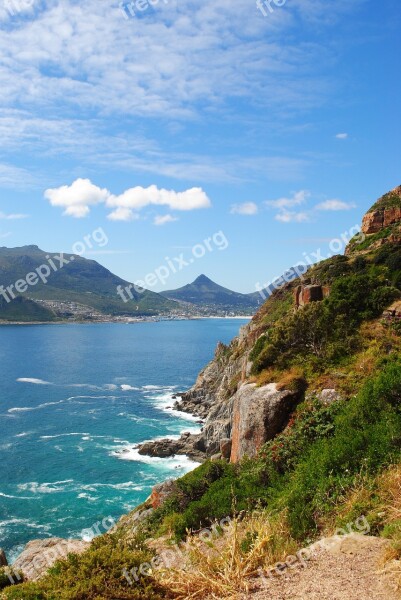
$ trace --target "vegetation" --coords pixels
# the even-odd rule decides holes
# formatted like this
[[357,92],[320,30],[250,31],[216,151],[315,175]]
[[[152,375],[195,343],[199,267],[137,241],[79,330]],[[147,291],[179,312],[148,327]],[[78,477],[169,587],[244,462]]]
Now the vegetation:
[[[400,254],[388,254],[383,264],[357,260],[353,263],[344,258],[340,261],[318,267],[313,275],[326,283],[333,281],[329,297],[322,301],[309,304],[297,312],[288,314],[258,339],[251,353],[254,373],[257,374],[270,367],[287,369],[295,365],[301,366],[308,372],[319,372],[330,366],[342,363],[349,356],[355,353],[361,346],[361,341],[359,328],[362,323],[379,317],[387,306],[401,294],[397,286],[401,281]],[[333,273],[339,270],[344,274],[340,277],[334,277]]]
[[[132,288],[131,292],[134,301],[124,302],[117,294],[117,286],[127,287],[129,283],[116,276],[96,262],[76,255],[72,262],[67,255],[69,262],[56,271],[52,271],[46,284],[39,281],[35,286],[31,286],[24,296],[32,299],[74,302],[91,307],[103,313],[117,315],[142,315],[157,314],[168,311],[176,306],[173,302],[155,293],[146,290],[142,293]],[[27,275],[43,265],[49,265],[49,256],[35,245],[12,249],[6,248],[0,248],[0,269],[3,284],[7,286],[21,279],[25,279]],[[59,261],[51,254],[55,265],[59,266]],[[2,312],[0,306],[0,318]]]
[[161,600],[169,597],[163,586],[150,577],[139,575],[138,581],[132,580],[132,585],[124,575],[123,570],[130,571],[152,561],[153,555],[138,538],[128,543],[115,534],[101,537],[95,540],[90,549],[80,556],[70,555],[67,560],[58,562],[49,572],[47,576],[38,583],[27,583],[5,589],[3,597],[9,600],[141,600]]
[[54,313],[46,308],[35,302],[19,296],[7,304],[6,299],[0,298],[0,320],[14,322],[48,322],[57,320]]
[[[303,283],[328,286],[331,294],[322,301],[310,303],[296,312],[292,300],[299,281],[292,282],[275,292],[258,313],[250,341],[220,347],[215,359],[222,366],[239,359],[247,342],[253,367],[251,380],[261,385],[275,381],[278,388],[295,390],[302,398],[284,431],[263,446],[256,457],[232,464],[223,460],[209,461],[176,481],[173,493],[133,535],[124,524],[115,533],[98,538],[86,553],[57,564],[42,581],[4,589],[0,594],[2,600],[89,600],[178,598],[233,597],[247,591],[248,578],[256,575],[259,568],[271,566],[322,535],[328,535],[364,516],[372,534],[387,536],[393,543],[392,557],[401,557],[401,321],[382,318],[383,311],[401,296],[401,246],[390,242],[372,250],[371,235],[362,255],[352,253],[346,257],[335,257],[310,268]],[[185,563],[170,571],[157,570],[131,587],[122,573],[153,559],[145,540],[150,538],[160,545],[186,541]],[[234,393],[240,378],[234,368],[226,382],[227,396]],[[203,527],[213,527],[213,538],[203,542],[197,534]],[[213,524],[228,516],[233,520],[225,532]],[[337,395],[329,401],[319,392],[334,387]]]

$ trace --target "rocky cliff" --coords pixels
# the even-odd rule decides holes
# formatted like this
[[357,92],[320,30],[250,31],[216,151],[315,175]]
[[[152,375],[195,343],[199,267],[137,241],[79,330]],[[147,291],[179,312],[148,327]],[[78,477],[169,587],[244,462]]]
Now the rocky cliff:
[[362,224],[362,231],[367,235],[375,234],[388,227],[401,222],[401,186],[398,186],[378,200],[369,212],[364,216]]

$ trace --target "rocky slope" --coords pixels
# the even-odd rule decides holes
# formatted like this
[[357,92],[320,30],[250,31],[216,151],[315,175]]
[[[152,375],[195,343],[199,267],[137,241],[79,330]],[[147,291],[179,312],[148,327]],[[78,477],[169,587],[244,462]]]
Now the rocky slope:
[[[284,512],[278,526],[282,540],[294,535],[293,543],[313,539],[324,524],[331,527],[338,516],[342,524],[366,510],[373,529],[391,535],[400,548],[399,516],[401,512],[401,467],[399,460],[401,445],[401,364],[401,191],[400,187],[382,197],[364,217],[364,235],[350,242],[345,256],[334,257],[310,268],[302,279],[286,283],[273,294],[252,320],[228,346],[219,343],[214,358],[200,374],[194,386],[177,401],[176,408],[196,415],[205,422],[202,431],[197,437],[185,433],[179,441],[163,440],[142,445],[140,453],[167,457],[173,454],[186,454],[198,461],[214,458],[183,478],[157,486],[146,503],[120,521],[118,539],[99,540],[88,550],[96,565],[103,563],[101,572],[108,583],[111,577],[108,545],[117,544],[112,565],[116,589],[121,587],[121,569],[116,568],[126,539],[144,533],[161,547],[165,533],[182,536],[233,512],[240,515],[262,506]],[[338,572],[323,596],[310,577],[290,578],[285,594],[273,585],[267,597],[309,598],[331,597],[332,586],[339,582],[346,586],[340,572],[350,561],[333,561],[326,556],[327,563]],[[340,598],[368,598],[374,578],[361,596],[353,573],[353,583]],[[31,562],[37,549],[44,555],[45,549],[34,543],[27,548],[26,561]],[[261,547],[277,541],[269,530],[268,541],[261,540]],[[328,571],[320,566],[316,575],[325,581]],[[105,598],[132,597],[111,592]],[[252,552],[253,546],[246,537],[243,545]],[[277,515],[274,510],[266,522],[271,523]],[[394,466],[394,473],[385,473],[388,465]],[[28,600],[37,600],[40,596],[30,595]],[[58,581],[50,585],[66,586]],[[255,598],[265,599],[264,592]],[[106,549],[99,555],[102,543]],[[104,595],[91,595],[94,600]],[[248,533],[253,540],[254,529]]]
[[[263,386],[255,386],[252,379],[254,365],[252,353],[258,340],[264,339],[274,322],[276,310],[280,314],[281,306],[285,306],[288,313],[302,309],[313,303],[319,303],[330,296],[331,281],[351,269],[355,257],[388,243],[395,244],[401,243],[401,185],[379,199],[363,218],[362,235],[351,241],[346,252],[347,258],[338,257],[311,268],[303,277],[284,284],[257,313],[250,323],[242,328],[239,335],[227,346],[220,343],[217,347],[214,358],[199,375],[195,385],[176,402],[175,408],[198,416],[205,421],[202,432],[199,436],[184,435],[179,442],[159,441],[141,447],[141,453],[159,456],[169,456],[175,453],[188,455],[198,461],[210,457],[227,459],[237,463],[246,455],[253,457],[265,443],[273,438],[285,428],[296,405],[303,396],[304,389],[294,391],[282,385],[278,388],[273,381]],[[336,396],[336,390],[322,388],[316,391],[323,398],[331,394]],[[319,340],[312,340],[315,346],[319,346]]]

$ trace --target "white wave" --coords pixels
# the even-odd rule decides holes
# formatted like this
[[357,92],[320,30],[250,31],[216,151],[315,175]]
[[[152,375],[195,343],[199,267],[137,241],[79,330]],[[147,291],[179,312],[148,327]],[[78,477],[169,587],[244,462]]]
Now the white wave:
[[132,385],[125,384],[121,384],[120,387],[122,391],[139,391],[141,388],[130,386]]
[[16,496],[7,494],[0,492],[0,497],[2,497],[10,499],[21,499],[28,500],[32,499],[32,497]]
[[172,397],[175,395],[172,391],[156,395],[147,395],[145,396],[147,399],[155,401],[156,407],[160,409],[181,419],[193,422],[197,422],[201,420],[199,416],[196,416],[179,410],[173,407],[176,401],[176,399]]
[[78,436],[82,436],[84,438],[83,436],[88,436],[91,434],[87,433],[72,432],[70,433],[65,433],[52,435],[40,436],[40,439],[54,439],[62,437]]
[[19,378],[15,381],[23,383],[30,383],[36,385],[52,385],[52,383],[40,379],[32,378]]
[[4,521],[0,521],[0,530],[5,528],[11,525],[18,525],[22,524],[26,527],[28,527],[39,530],[42,530],[46,532],[51,529],[50,525],[44,524],[40,524],[30,521],[27,519],[22,519],[14,518]]
[[81,486],[81,489],[88,491],[95,491],[100,488],[106,488],[119,490],[138,491],[142,491],[144,487],[143,486],[131,481],[125,482],[116,484],[102,483],[97,483],[85,485]]
[[30,435],[33,435],[37,433],[36,431],[28,431],[26,432],[22,432],[13,436],[16,438],[21,438],[26,437]]
[[50,402],[44,403],[37,406],[29,407],[14,407],[8,410],[9,413],[21,412],[25,412],[38,410],[50,406],[61,404],[65,402],[67,400],[59,400],[61,401]]
[[74,480],[65,480],[51,483],[45,483],[31,482],[23,484],[20,484],[16,487],[21,491],[29,491],[34,494],[43,494],[60,493],[65,491],[69,484],[74,483]]
[[177,455],[167,458],[152,457],[139,454],[138,447],[126,447],[126,448],[112,452],[111,455],[116,457],[121,460],[138,462],[146,464],[169,471],[173,470],[185,473],[192,471],[201,464],[196,462],[184,455]]
[[177,386],[155,385],[146,385],[141,387],[141,389],[146,390],[172,390],[177,389]]

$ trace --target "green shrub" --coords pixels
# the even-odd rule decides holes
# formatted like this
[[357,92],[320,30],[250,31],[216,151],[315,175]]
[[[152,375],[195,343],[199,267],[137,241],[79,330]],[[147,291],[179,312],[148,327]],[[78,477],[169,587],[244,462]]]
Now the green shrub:
[[150,562],[153,556],[148,550],[134,542],[130,544],[123,542],[114,534],[100,537],[94,541],[88,551],[81,555],[69,555],[67,560],[58,562],[40,582],[23,584],[5,590],[4,597],[8,600],[113,600],[160,600],[167,597],[166,591],[150,577],[140,577],[139,581],[131,585],[122,573],[125,569],[129,572],[133,568],[139,568],[141,564]]
[[368,473],[376,473],[383,467],[400,458],[401,440],[401,364],[397,362],[386,366],[381,374],[374,379],[367,382],[359,394],[347,404],[335,419],[335,434],[332,438],[321,439],[315,442],[297,467],[290,485],[287,501],[289,512],[289,521],[293,535],[300,540],[317,529],[321,515],[332,510],[339,497],[352,483],[356,474],[362,470]]

